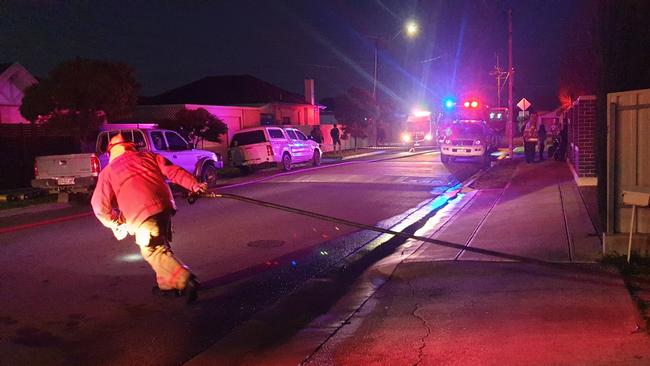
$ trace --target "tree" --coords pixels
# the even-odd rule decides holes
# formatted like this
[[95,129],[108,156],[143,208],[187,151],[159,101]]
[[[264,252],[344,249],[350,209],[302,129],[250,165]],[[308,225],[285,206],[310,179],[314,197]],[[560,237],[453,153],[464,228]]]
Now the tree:
[[192,110],[184,109],[177,112],[174,119],[159,121],[159,127],[177,131],[187,139],[195,144],[204,139],[213,142],[221,142],[221,135],[227,133],[228,129],[227,125],[217,117],[202,108]]
[[135,77],[135,71],[125,63],[83,59],[79,59],[64,62],[51,71],[46,78],[26,90],[20,110],[21,114],[30,122],[42,122],[57,130],[64,130],[77,138],[81,144],[83,151],[93,144],[100,125],[105,121],[117,120],[129,115],[136,103],[138,86]]
[[357,139],[368,137],[368,133],[370,128],[379,115],[379,109],[372,97],[369,93],[361,89],[352,87],[345,93],[335,98],[334,103],[336,107],[334,112],[337,120],[343,124],[343,132],[347,135],[349,135],[355,139],[355,150],[357,147]]

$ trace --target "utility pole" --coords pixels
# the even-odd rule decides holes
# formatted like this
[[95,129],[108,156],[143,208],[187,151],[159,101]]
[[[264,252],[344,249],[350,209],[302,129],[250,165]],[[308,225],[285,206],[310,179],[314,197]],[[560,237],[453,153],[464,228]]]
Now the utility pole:
[[508,48],[509,59],[508,74],[508,86],[509,90],[508,103],[508,110],[509,114],[507,127],[508,139],[508,149],[509,157],[513,159],[513,129],[514,121],[513,98],[513,91],[514,73],[512,53],[512,9],[509,9],[508,16],[509,27]]
[[378,56],[379,42],[379,38],[375,38],[374,46],[374,62],[373,83],[373,87],[372,96],[374,101],[376,102],[377,98],[377,92],[376,94],[377,89],[378,77]]
[[501,81],[505,79],[507,79],[508,73],[502,69],[499,62],[499,57],[497,53],[496,58],[496,65],[493,70],[493,71],[490,72],[490,75],[495,77],[497,81],[497,107],[501,107],[501,93],[502,85]]

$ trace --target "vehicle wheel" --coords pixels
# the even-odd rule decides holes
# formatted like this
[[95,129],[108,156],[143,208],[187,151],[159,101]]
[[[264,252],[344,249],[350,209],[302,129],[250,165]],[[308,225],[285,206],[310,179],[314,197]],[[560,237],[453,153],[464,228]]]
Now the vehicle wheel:
[[320,166],[321,164],[321,154],[319,150],[314,150],[313,156],[312,160],[313,166]]
[[283,156],[281,164],[281,169],[284,171],[290,171],[292,167],[292,165],[291,156],[288,154],[286,152]]
[[441,153],[440,158],[441,158],[441,162],[444,164],[445,164],[449,163],[450,159],[450,157],[446,155]]
[[206,163],[203,168],[201,173],[200,180],[201,182],[209,184],[208,185],[208,187],[212,187],[216,186],[218,180],[218,176],[216,167],[211,163]]

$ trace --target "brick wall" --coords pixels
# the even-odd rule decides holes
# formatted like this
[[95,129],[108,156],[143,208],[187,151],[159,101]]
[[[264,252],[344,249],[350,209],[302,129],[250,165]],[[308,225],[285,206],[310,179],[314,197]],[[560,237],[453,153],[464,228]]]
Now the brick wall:
[[580,96],[565,113],[568,123],[568,161],[572,166],[575,173],[579,178],[585,177],[589,178],[596,177],[596,131],[597,127],[596,122],[596,96],[588,95],[590,96]]

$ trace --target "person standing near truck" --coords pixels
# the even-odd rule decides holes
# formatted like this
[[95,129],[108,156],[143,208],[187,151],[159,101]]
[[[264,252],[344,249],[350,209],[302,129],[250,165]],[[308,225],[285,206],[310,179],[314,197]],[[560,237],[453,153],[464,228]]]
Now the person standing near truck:
[[188,303],[194,302],[197,298],[198,281],[188,268],[175,256],[170,247],[171,237],[171,218],[177,209],[170,189],[165,179],[196,193],[206,192],[207,184],[198,182],[193,176],[167,159],[155,153],[137,150],[135,144],[124,139],[119,133],[111,139],[107,149],[110,157],[109,164],[100,172],[91,202],[95,215],[103,225],[113,230],[117,238],[119,232],[127,232],[134,236],[143,257],[155,272],[157,284],[152,291],[157,295],[185,296]]
[[544,154],[546,145],[547,133],[544,123],[540,121],[538,129],[539,149],[539,160],[542,161],[544,160]]
[[531,114],[530,118],[526,124],[523,132],[524,146],[525,158],[527,163],[533,163],[535,160],[535,154],[536,146],[538,142],[537,123],[537,117],[535,114]]
[[330,131],[330,133],[333,143],[333,150],[337,152],[337,144],[338,146],[338,151],[340,155],[341,153],[341,148],[340,131],[335,123]]

